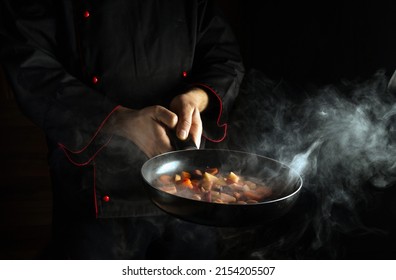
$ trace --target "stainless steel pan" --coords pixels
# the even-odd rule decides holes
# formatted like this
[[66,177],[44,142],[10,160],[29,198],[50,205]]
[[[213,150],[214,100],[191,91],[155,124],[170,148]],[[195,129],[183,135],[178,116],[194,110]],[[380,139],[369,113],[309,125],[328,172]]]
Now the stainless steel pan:
[[[141,169],[142,177],[153,203],[167,213],[187,221],[212,226],[243,226],[264,224],[281,217],[291,210],[297,199],[303,184],[301,176],[287,165],[276,160],[260,155],[240,151],[209,149],[190,149],[170,152],[152,158],[145,162]],[[258,178],[272,188],[273,194],[270,199],[262,202],[242,205],[238,204],[222,204],[195,200],[177,196],[160,190],[156,188],[154,182],[161,174],[173,174],[188,170],[203,169],[209,167],[217,167],[222,170],[234,171],[244,175]]]

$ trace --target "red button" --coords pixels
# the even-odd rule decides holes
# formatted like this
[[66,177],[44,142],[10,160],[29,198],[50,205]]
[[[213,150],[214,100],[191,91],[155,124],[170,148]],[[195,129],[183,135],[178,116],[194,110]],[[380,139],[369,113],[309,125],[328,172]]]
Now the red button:
[[184,71],[183,70],[182,75],[184,78],[187,77],[187,73],[188,72]]
[[110,201],[110,197],[106,195],[107,196],[105,196],[101,199],[105,202],[109,202]]
[[97,84],[99,81],[98,77],[94,76],[92,79],[93,84]]
[[85,18],[88,18],[90,15],[89,11],[85,11],[83,15],[84,15]]

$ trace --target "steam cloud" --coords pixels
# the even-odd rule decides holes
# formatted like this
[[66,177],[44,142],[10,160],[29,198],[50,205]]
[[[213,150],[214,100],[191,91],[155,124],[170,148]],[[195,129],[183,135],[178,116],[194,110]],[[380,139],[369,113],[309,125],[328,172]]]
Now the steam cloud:
[[[361,212],[374,207],[374,200],[371,189],[383,189],[393,184],[396,180],[396,141],[395,132],[396,98],[386,90],[388,82],[384,73],[379,70],[369,81],[346,81],[320,88],[312,87],[303,91],[290,85],[284,81],[274,82],[258,71],[253,70],[247,75],[235,108],[235,112],[231,117],[229,148],[249,151],[274,158],[288,164],[304,177],[304,195],[313,197],[313,209],[310,214],[302,213],[305,217],[297,227],[292,225],[278,236],[275,241],[253,252],[252,256],[262,258],[286,257],[282,254],[294,247],[292,258],[297,258],[304,254],[312,257],[322,253],[325,257],[339,257],[340,252],[336,250],[337,238],[340,234],[364,234],[375,232],[386,235],[386,233],[371,227],[367,227],[361,217]],[[302,246],[298,241],[311,228],[313,237]],[[306,254],[307,250],[311,250],[312,254]],[[298,245],[305,253],[299,251]]]

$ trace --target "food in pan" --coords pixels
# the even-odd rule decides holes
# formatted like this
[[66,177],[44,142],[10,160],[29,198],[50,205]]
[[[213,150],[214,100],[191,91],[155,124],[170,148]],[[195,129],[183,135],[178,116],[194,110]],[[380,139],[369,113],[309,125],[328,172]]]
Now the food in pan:
[[218,168],[207,168],[203,170],[182,171],[175,174],[161,174],[156,180],[154,186],[159,189],[168,193],[186,198],[209,202],[229,204],[248,204],[261,202],[269,199],[272,195],[272,190],[263,182],[256,178],[240,176],[233,172],[224,173],[220,172]]

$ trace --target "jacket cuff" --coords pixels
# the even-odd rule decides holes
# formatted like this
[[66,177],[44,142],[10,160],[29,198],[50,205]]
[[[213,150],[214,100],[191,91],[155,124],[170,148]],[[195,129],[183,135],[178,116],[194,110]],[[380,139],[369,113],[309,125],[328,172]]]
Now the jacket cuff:
[[201,117],[203,124],[204,128],[203,137],[207,140],[216,143],[222,142],[226,138],[228,125],[226,122],[222,122],[223,112],[223,104],[222,100],[217,92],[213,88],[208,85],[201,83],[195,83],[191,86],[202,88],[201,89],[208,93],[209,99],[209,103],[208,107],[201,113]]
[[96,130],[93,135],[89,140],[87,144],[81,148],[77,150],[73,150],[68,148],[62,143],[58,143],[58,147],[62,150],[69,161],[73,164],[77,166],[85,166],[91,163],[100,152],[103,149],[108,145],[112,138],[112,134],[103,133],[102,129],[109,119],[110,117],[121,105],[118,105],[111,110],[111,111],[104,119]]

